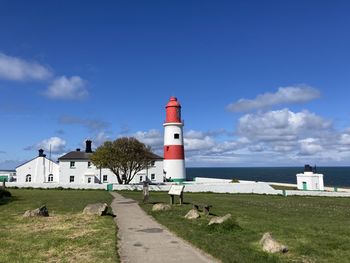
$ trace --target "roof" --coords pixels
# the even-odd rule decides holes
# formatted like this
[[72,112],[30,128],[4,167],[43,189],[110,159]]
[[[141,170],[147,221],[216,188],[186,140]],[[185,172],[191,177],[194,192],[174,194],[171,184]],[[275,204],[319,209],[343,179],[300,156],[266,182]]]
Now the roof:
[[90,160],[92,153],[87,153],[83,151],[72,151],[58,158],[59,162],[61,160]]
[[37,156],[33,158],[17,166],[16,165],[16,169],[19,167],[24,165],[40,157],[43,157],[49,161],[50,161],[57,164],[58,163],[50,159],[45,156]]
[[[81,151],[72,151],[58,158],[59,161],[64,160],[90,160],[93,153],[88,153]],[[150,159],[153,160],[161,160],[164,158],[151,152],[149,156]]]
[[163,157],[160,156],[151,152],[150,153],[150,157],[149,155],[150,159],[155,160],[160,160],[158,159],[163,160]]

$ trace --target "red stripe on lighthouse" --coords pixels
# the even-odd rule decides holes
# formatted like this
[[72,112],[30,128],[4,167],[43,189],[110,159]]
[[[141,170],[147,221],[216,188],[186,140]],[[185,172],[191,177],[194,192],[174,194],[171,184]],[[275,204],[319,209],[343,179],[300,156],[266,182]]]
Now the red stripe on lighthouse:
[[164,148],[164,159],[169,159],[184,160],[184,149],[183,145],[165,145]]

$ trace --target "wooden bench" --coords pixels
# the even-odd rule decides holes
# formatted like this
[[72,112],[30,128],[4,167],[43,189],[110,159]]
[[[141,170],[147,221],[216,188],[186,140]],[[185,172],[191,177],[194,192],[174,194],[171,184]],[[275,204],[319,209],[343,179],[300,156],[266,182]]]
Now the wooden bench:
[[175,202],[175,195],[179,196],[179,200],[180,204],[183,204],[183,191],[185,186],[183,185],[172,185],[168,193],[170,196],[170,203],[172,206]]
[[212,206],[213,205],[206,204],[196,203],[191,204],[193,205],[193,209],[197,210],[198,211],[202,210],[203,212],[206,216],[209,215],[209,211]]

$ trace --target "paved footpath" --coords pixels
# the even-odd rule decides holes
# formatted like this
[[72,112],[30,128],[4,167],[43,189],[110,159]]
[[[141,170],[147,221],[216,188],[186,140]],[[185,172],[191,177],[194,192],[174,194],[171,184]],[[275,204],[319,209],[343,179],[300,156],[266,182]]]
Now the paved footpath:
[[171,233],[163,226],[158,223],[150,216],[145,213],[134,200],[125,198],[115,192],[110,193],[115,197],[111,205],[114,214],[116,215],[115,220],[118,226],[118,243],[120,258],[122,262],[129,263],[136,263],[140,262],[145,263],[150,262],[155,263],[159,262],[164,263],[179,262],[184,263],[219,262],[198,249],[193,247],[188,243]]

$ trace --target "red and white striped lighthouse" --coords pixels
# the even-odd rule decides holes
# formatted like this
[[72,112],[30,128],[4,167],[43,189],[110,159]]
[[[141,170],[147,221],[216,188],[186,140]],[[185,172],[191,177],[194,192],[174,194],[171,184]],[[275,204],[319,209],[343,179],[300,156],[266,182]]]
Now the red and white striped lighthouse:
[[169,101],[166,106],[166,119],[164,125],[164,161],[163,165],[166,178],[176,182],[183,182],[186,178],[185,163],[184,156],[183,123],[181,119],[181,106],[176,97],[171,97]]

